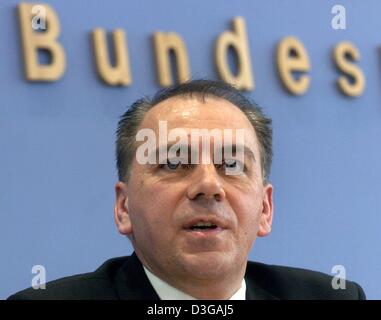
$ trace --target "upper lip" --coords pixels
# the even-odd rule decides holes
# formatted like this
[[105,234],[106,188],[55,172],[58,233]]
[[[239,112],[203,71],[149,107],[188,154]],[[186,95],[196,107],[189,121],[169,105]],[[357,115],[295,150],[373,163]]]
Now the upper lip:
[[219,218],[221,217],[207,215],[203,216],[199,215],[201,216],[194,217],[188,220],[183,224],[183,228],[185,229],[189,229],[196,224],[200,222],[208,222],[213,224],[220,228],[225,229],[227,228],[228,224],[225,219]]

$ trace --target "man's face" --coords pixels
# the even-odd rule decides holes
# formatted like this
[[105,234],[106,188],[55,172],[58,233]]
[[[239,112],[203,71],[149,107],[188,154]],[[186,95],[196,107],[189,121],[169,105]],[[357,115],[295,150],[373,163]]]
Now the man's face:
[[[232,129],[233,137],[236,129],[244,129],[244,144],[254,155],[254,159],[245,153],[244,162],[245,168],[240,175],[227,175],[224,164],[213,164],[213,141],[211,141],[210,163],[189,164],[176,166],[159,164],[139,164],[135,157],[132,164],[130,177],[127,184],[118,181],[116,188],[115,218],[119,231],[129,237],[139,258],[148,269],[171,284],[173,278],[202,280],[214,279],[234,273],[244,275],[248,253],[257,236],[265,236],[271,231],[272,213],[272,185],[263,186],[259,147],[255,132],[248,119],[236,106],[225,100],[208,96],[204,102],[198,97],[186,98],[179,96],[165,100],[154,107],[146,114],[140,128],[150,128],[159,137],[159,121],[167,121],[168,130],[180,128],[188,132],[192,129]],[[207,223],[212,226],[196,227],[197,222]]]

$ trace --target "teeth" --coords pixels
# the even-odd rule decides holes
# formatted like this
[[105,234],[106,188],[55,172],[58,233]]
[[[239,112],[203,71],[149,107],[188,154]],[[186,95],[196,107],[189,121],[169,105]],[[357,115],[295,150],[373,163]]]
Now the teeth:
[[209,222],[199,222],[196,224],[192,226],[195,227],[208,227],[215,226],[213,223]]

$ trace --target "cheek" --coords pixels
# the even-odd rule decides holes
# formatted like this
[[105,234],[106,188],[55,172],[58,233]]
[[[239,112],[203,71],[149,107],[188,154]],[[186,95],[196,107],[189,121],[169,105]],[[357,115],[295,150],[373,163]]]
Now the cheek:
[[[259,227],[259,223],[260,217],[262,210],[262,200],[256,196],[250,197],[245,196],[241,198],[237,199],[235,208],[233,208],[236,215],[237,222],[240,234],[242,236],[246,238],[253,239],[256,235]],[[258,200],[252,200],[256,198]]]
[[258,208],[256,207],[247,207],[243,209],[243,214],[238,218],[239,220],[240,227],[243,231],[247,237],[251,237],[256,234],[259,226],[259,215]]
[[[173,220],[173,216],[176,206],[176,194],[173,193],[174,188],[159,186],[156,184],[151,184],[147,181],[141,185],[140,190],[131,193],[133,196],[129,202],[131,206],[129,206],[131,218],[133,224],[134,232],[149,232],[153,234],[161,234],[165,236],[174,224]],[[163,230],[167,230],[168,231],[163,233]]]

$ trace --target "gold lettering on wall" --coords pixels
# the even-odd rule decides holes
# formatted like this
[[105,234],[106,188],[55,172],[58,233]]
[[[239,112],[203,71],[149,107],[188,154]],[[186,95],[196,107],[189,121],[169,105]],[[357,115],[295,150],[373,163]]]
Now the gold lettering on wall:
[[[44,7],[46,22],[47,29],[36,32],[33,28],[32,20],[34,15],[33,7],[37,4],[20,3],[18,6],[20,29],[22,46],[25,68],[25,75],[27,80],[32,81],[54,81],[59,79],[64,73],[66,66],[65,52],[62,46],[57,40],[60,33],[60,27],[59,20],[54,10],[48,4],[40,4]],[[51,56],[51,62],[48,64],[39,64],[38,51],[40,49],[47,50]]]
[[356,47],[352,43],[348,42],[341,42],[337,44],[333,51],[334,61],[340,71],[349,76],[354,80],[350,82],[347,77],[343,75],[338,78],[337,82],[338,86],[343,93],[348,96],[355,97],[359,96],[362,94],[365,87],[365,78],[363,73],[361,69],[356,65],[350,61],[346,57],[348,56],[350,60],[354,61],[358,61],[360,58],[360,53]]
[[276,55],[278,71],[280,76],[281,81],[285,88],[291,93],[295,95],[301,95],[305,93],[309,86],[310,82],[310,78],[307,74],[302,74],[297,78],[293,77],[293,72],[308,72],[310,68],[309,58],[302,42],[296,38],[291,36],[288,36],[279,42]]
[[110,62],[110,58],[108,52],[106,34],[105,30],[101,28],[96,28],[93,32],[93,43],[96,66],[98,74],[103,81],[108,84],[114,86],[120,85],[127,86],[132,83],[132,79],[130,69],[128,51],[126,36],[122,29],[115,29],[112,33],[115,61],[114,67]]
[[[17,5],[20,30],[20,35],[25,73],[25,78],[29,81],[56,81],[62,77],[66,68],[66,57],[64,48],[58,39],[61,32],[59,19],[54,9],[47,4],[21,2]],[[240,90],[255,90],[254,72],[252,68],[246,23],[243,17],[238,16],[232,19],[232,29],[223,31],[215,40],[214,57],[217,71],[220,79],[235,86]],[[102,28],[96,28],[91,32],[96,70],[100,78],[107,84],[113,86],[129,86],[132,82],[129,54],[125,31],[121,29],[112,30],[112,40],[110,45],[114,56],[110,57],[106,31]],[[174,32],[162,32],[158,31],[153,33],[153,46],[159,86],[166,87],[192,79],[186,45],[180,35]],[[287,91],[295,95],[303,95],[310,87],[311,78],[308,73],[311,68],[308,53],[301,40],[293,36],[287,36],[280,40],[276,49],[276,63],[280,81]],[[346,41],[341,41],[332,49],[333,61],[340,73],[336,84],[343,94],[352,97],[358,97],[363,93],[366,83],[365,75],[357,62],[360,60],[360,52],[353,43]],[[237,72],[232,71],[229,64],[229,50],[234,50],[237,64]],[[48,52],[51,59],[44,64],[39,61],[41,50]],[[170,64],[173,55],[174,65]]]
[[174,84],[171,74],[170,55],[171,50],[176,58],[176,67],[178,82],[181,83],[185,82],[190,79],[190,68],[189,66],[187,50],[184,42],[179,35],[173,32],[168,33],[160,32],[155,32],[153,35],[153,41],[155,52],[155,56],[158,78],[160,86],[167,87]]
[[[245,20],[241,17],[235,17],[232,22],[232,27],[233,31],[225,31],[216,39],[215,52],[216,65],[219,75],[222,80],[235,86],[241,90],[253,90],[255,86],[252,70],[248,40],[245,23]],[[227,54],[229,47],[232,47],[236,52],[238,59],[238,71],[237,75],[233,75],[229,67],[227,59]]]

